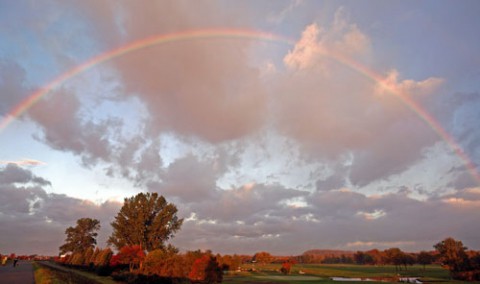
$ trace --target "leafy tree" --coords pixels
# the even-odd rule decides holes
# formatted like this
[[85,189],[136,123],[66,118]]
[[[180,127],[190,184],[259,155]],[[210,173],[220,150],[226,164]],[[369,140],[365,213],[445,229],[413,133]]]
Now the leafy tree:
[[75,252],[74,254],[73,252],[72,258],[71,258],[69,263],[73,265],[82,265],[84,261],[84,257],[82,252]]
[[223,274],[222,270],[215,257],[207,253],[201,257],[195,260],[193,264],[189,274],[189,278],[194,281],[201,281],[205,283],[221,283],[223,279]]
[[109,265],[113,254],[112,250],[109,248],[105,248],[98,253],[94,261],[95,269],[95,273],[100,276],[107,276],[111,274],[111,269]]
[[283,274],[286,274],[284,275],[290,274],[291,268],[293,264],[294,263],[289,260],[288,260],[284,262],[283,261],[282,266],[280,270]]
[[128,264],[129,266],[129,271],[131,272],[142,263],[145,257],[145,254],[142,248],[138,245],[133,245],[135,246],[123,246],[117,256],[117,259],[119,263],[124,264]]
[[83,265],[85,266],[89,266],[90,264],[90,260],[92,257],[94,253],[94,249],[91,247],[89,247],[84,253],[84,260]]
[[434,245],[434,248],[439,252],[440,259],[445,266],[452,272],[458,272],[468,270],[469,263],[468,262],[468,257],[466,253],[466,248],[461,241],[458,241],[450,237]]
[[353,256],[355,263],[360,264],[374,264],[375,262],[374,258],[369,254],[361,251],[357,251]]
[[177,217],[177,209],[175,205],[167,202],[163,196],[160,196],[156,193],[140,193],[135,196],[130,198],[125,198],[124,204],[115,218],[115,221],[111,223],[113,231],[107,243],[114,245],[118,249],[127,246],[139,245],[144,249],[148,251],[165,248],[165,242],[172,237],[181,227],[183,220]]
[[232,270],[236,270],[240,267],[241,263],[241,259],[238,255],[234,254],[233,256],[231,255],[224,255],[223,257],[219,255],[217,255],[217,261],[219,261],[220,265],[224,271]]
[[406,253],[402,253],[401,257],[401,261],[403,264],[405,268],[406,271],[407,269],[407,265],[413,266],[412,265],[415,263],[415,259],[413,255]]
[[106,248],[102,250],[96,255],[96,257],[94,261],[95,266],[100,267],[108,266],[113,255],[113,253],[111,249],[110,248]]
[[371,264],[380,265],[378,264],[383,264],[384,257],[382,252],[377,249],[373,249],[366,252],[365,253],[369,255],[373,258],[373,263]]
[[264,264],[269,263],[273,261],[273,257],[270,253],[262,251],[263,252],[257,252],[253,257],[253,261],[255,261],[259,263]]
[[391,248],[384,251],[385,257],[387,262],[394,265],[396,270],[400,269],[401,271],[401,265],[404,264],[405,260],[404,262],[405,254],[398,248]]
[[151,251],[146,257],[144,262],[143,271],[148,274],[155,274],[164,277],[170,277],[183,278],[188,276],[190,265],[188,265],[186,261],[186,257],[179,255],[177,249],[167,249],[165,250],[160,249]]
[[428,252],[424,251],[421,251],[417,256],[417,262],[422,265],[423,265],[423,269],[425,272],[425,269],[426,265],[430,264],[433,262],[434,258],[432,254]]
[[100,248],[98,247],[96,247],[93,253],[88,260],[87,258],[86,261],[87,261],[89,266],[92,267],[95,265],[96,258],[97,258],[100,253]]
[[68,227],[65,232],[67,236],[65,242],[66,243],[59,247],[61,255],[69,252],[75,253],[84,251],[90,248],[94,248],[96,242],[97,232],[100,228],[100,223],[98,220],[89,218],[82,218],[77,220],[77,225],[74,227]]
[[476,270],[480,270],[480,252],[476,252],[470,257],[470,261],[473,269]]
[[205,269],[205,282],[208,283],[221,283],[223,280],[223,271],[217,261],[216,257],[210,256],[210,260],[209,260]]

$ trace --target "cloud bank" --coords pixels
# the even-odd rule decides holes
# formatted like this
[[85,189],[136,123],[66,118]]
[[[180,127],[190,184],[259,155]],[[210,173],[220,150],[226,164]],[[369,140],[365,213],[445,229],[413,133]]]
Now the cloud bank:
[[[25,46],[28,62],[7,60],[8,53],[0,53],[0,115],[4,115],[29,94],[33,86],[42,85],[50,75],[44,73],[44,65],[51,67],[52,78],[93,56],[150,36],[217,27],[253,30],[267,27],[293,35],[294,44],[287,46],[283,43],[224,37],[210,39],[202,38],[169,42],[128,53],[72,78],[51,92],[31,108],[23,119],[34,126],[33,141],[48,146],[50,151],[76,157],[80,166],[130,186],[136,191],[158,192],[176,204],[185,222],[173,243],[184,250],[200,248],[229,253],[253,253],[262,249],[280,254],[295,254],[313,248],[363,249],[399,246],[407,250],[428,249],[441,238],[451,235],[478,249],[478,186],[446,143],[416,114],[397,97],[401,93],[417,103],[455,137],[476,166],[480,163],[478,120],[479,97],[477,92],[454,92],[455,85],[442,76],[449,73],[407,72],[402,60],[381,61],[379,54],[391,52],[394,59],[401,52],[381,40],[379,23],[361,19],[347,8],[338,7],[326,18],[311,17],[307,21],[291,22],[309,3],[296,1],[283,5],[279,3],[258,7],[236,2],[232,8],[206,0],[193,9],[189,2],[155,3],[101,1],[59,4],[64,14],[52,4],[41,7],[46,20],[34,15],[34,4],[11,8],[22,15],[32,13],[32,19],[24,23],[17,39],[33,38],[34,44]],[[81,217],[99,218],[102,222],[101,245],[109,234],[109,223],[121,205],[112,201],[97,202],[69,197],[69,188],[59,188],[34,168],[24,168],[22,163],[0,157],[0,188],[2,192],[0,224],[7,231],[0,238],[0,251],[54,253],[63,240],[63,231]],[[1,31],[12,41],[16,38],[11,30]],[[47,55],[39,59],[34,55],[44,51]],[[29,36],[41,31],[46,37]],[[68,19],[68,29],[60,25]]]

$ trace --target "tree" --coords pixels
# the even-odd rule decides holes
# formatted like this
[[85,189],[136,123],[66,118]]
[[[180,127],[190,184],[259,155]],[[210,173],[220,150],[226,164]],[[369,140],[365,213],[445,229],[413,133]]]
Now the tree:
[[267,252],[261,251],[263,252],[257,252],[253,257],[253,261],[255,261],[264,265],[273,261],[273,258],[271,254]]
[[88,262],[89,267],[92,268],[95,266],[95,262],[97,258],[100,253],[100,248],[98,247],[96,247],[93,253],[88,260],[87,258],[86,261],[87,262]]
[[474,270],[480,270],[480,252],[475,252],[470,258],[470,262]]
[[284,275],[290,274],[291,268],[293,264],[294,263],[289,260],[288,260],[284,262],[283,261],[282,266],[280,270],[283,274],[286,274]]
[[364,264],[374,264],[375,262],[374,258],[369,254],[361,251],[357,251],[353,256],[355,263],[363,265]]
[[75,252],[74,254],[73,252],[72,258],[70,260],[70,264],[80,266],[82,265],[84,261],[84,257],[82,252]]
[[207,253],[201,257],[195,260],[193,264],[189,274],[189,278],[194,281],[201,281],[205,283],[221,283],[223,279],[223,272],[215,257]]
[[145,257],[145,254],[142,248],[138,245],[133,245],[135,246],[123,246],[117,256],[117,259],[119,263],[124,264],[128,264],[129,266],[129,271],[131,272],[142,263]]
[[415,262],[415,259],[413,255],[406,253],[402,253],[401,256],[401,261],[403,264],[405,268],[405,270],[409,270],[407,268],[407,264],[408,265],[412,266]]
[[234,254],[233,256],[231,255],[224,255],[223,257],[219,255],[215,256],[217,257],[217,260],[224,271],[233,270],[233,271],[239,269],[239,268],[241,264],[241,259],[238,255]]
[[104,249],[99,251],[99,252],[96,256],[94,262],[95,266],[100,267],[105,267],[109,265],[111,258],[113,255],[113,253],[111,249],[110,248],[106,248]]
[[434,259],[433,255],[430,253],[425,251],[421,251],[417,256],[417,262],[422,265],[423,265],[423,269],[425,272],[425,266],[432,263]]
[[187,277],[190,270],[191,265],[187,264],[186,257],[180,255],[176,249],[171,249],[174,247],[170,247],[165,250],[160,249],[151,251],[146,257],[144,263],[143,272],[149,274],[155,274],[164,277],[171,277],[182,278]]
[[66,243],[59,247],[61,255],[69,252],[76,253],[83,252],[89,248],[93,249],[96,243],[97,232],[100,228],[100,223],[98,220],[89,218],[82,218],[77,220],[77,225],[74,227],[68,227],[65,232],[67,236],[65,242]]
[[383,253],[377,249],[373,249],[368,251],[365,253],[369,255],[373,258],[373,262],[372,264],[378,265],[383,264],[383,258],[384,260]]
[[391,248],[384,251],[384,252],[386,259],[387,262],[392,264],[395,265],[395,268],[396,270],[400,269],[401,271],[401,265],[406,263],[404,263],[405,254],[398,248]]
[[163,196],[160,196],[156,193],[140,193],[135,196],[130,198],[125,198],[124,204],[115,218],[115,221],[111,223],[113,231],[108,241],[109,244],[113,245],[118,249],[127,246],[139,245],[145,250],[150,251],[157,249],[164,249],[166,241],[174,236],[181,226],[184,220],[177,217],[177,209],[175,205],[167,202]]
[[90,247],[85,251],[84,256],[84,260],[83,265],[85,266],[89,266],[90,264],[90,260],[92,257],[94,253],[94,249],[91,247]]
[[465,251],[467,248],[463,246],[463,243],[452,238],[446,238],[446,239],[434,245],[434,248],[439,252],[440,259],[445,266],[452,272],[457,272],[464,271],[468,269],[468,257]]

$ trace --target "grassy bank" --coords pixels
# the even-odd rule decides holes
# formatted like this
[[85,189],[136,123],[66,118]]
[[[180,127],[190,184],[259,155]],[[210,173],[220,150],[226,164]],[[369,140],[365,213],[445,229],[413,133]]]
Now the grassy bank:
[[[80,270],[67,268],[50,262],[38,262],[34,264],[35,274],[35,278],[36,284],[57,284],[68,283],[91,284],[119,284],[109,277],[104,277],[96,275],[96,274]],[[37,281],[37,273],[39,278]]]
[[38,284],[59,284],[64,283],[61,280],[55,277],[55,273],[49,269],[39,265],[38,263],[34,262],[33,265],[34,271],[34,275],[35,283]]

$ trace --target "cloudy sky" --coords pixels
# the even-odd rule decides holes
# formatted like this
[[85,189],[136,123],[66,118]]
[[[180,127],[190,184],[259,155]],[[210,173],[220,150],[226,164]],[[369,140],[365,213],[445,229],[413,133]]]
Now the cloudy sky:
[[462,240],[469,248],[480,249],[480,77],[480,39],[478,35],[480,2],[474,1],[145,1],[0,1],[0,252],[55,254],[65,238],[64,230],[82,216],[101,220],[99,243],[102,247],[111,232],[110,224],[125,198],[140,192],[158,192],[177,205],[185,224],[172,242],[182,250],[207,249],[222,253],[252,253],[263,250],[276,254],[298,254],[313,248],[357,250],[396,247],[409,251],[432,249],[433,244],[449,236]]

